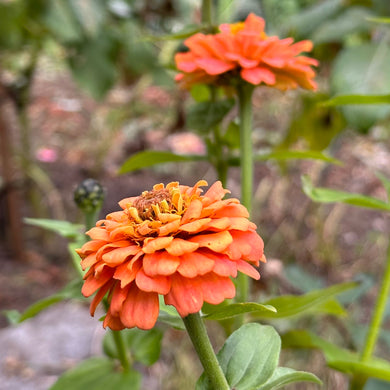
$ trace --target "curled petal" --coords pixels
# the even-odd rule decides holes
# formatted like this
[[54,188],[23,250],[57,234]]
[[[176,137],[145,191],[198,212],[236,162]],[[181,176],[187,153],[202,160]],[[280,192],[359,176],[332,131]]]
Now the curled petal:
[[258,271],[251,265],[245,261],[239,260],[237,262],[237,267],[239,271],[257,280],[260,279],[260,275]]
[[179,238],[174,238],[170,244],[165,248],[168,253],[174,256],[180,256],[189,253],[194,252],[199,247],[199,243],[193,242]]
[[160,237],[148,239],[145,240],[145,243],[143,247],[143,252],[146,253],[152,253],[159,250],[163,249],[170,245],[174,238],[171,236],[167,237]]
[[113,274],[113,270],[107,267],[105,267],[101,273],[97,275],[92,274],[86,278],[82,287],[82,294],[87,297],[91,296],[94,292],[100,288],[105,284],[111,279]]
[[128,328],[137,327],[146,330],[153,328],[157,320],[159,312],[159,307],[158,294],[151,292],[145,292],[141,290],[134,284],[131,284],[128,294],[123,304],[120,314],[120,319],[124,326]]
[[206,234],[202,235],[200,234],[189,239],[190,242],[199,244],[200,247],[205,247],[215,252],[221,252],[225,250],[233,241],[232,237],[228,231],[223,231],[218,233]]
[[207,252],[197,251],[192,253],[188,253],[180,257],[180,264],[177,270],[183,277],[192,278],[209,272],[213,269],[215,264],[215,260]]

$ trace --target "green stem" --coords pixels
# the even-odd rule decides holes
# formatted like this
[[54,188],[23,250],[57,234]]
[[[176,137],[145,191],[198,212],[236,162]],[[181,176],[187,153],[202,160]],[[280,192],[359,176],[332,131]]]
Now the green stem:
[[118,357],[121,363],[122,367],[125,372],[127,372],[130,370],[131,366],[130,360],[126,352],[126,349],[121,331],[112,331],[114,342],[118,353]]
[[390,290],[390,243],[389,245],[387,255],[387,259],[385,272],[383,278],[381,287],[379,291],[373,314],[368,332],[366,338],[364,347],[361,356],[360,360],[363,362],[369,360],[373,353],[377,340],[383,320],[386,307],[386,305]]
[[218,390],[226,390],[230,389],[226,379],[220,366],[211,344],[204,324],[198,312],[194,314],[190,314],[182,319],[196,351],[207,376],[208,377],[213,389]]
[[101,210],[97,209],[99,210],[88,211],[90,212],[86,211],[84,213],[85,219],[86,231],[87,231],[94,227],[96,224],[96,223],[98,212]]
[[201,10],[202,16],[202,23],[210,26],[213,25],[213,0],[202,0],[202,5]]
[[[253,156],[252,133],[252,95],[254,88],[252,85],[245,83],[241,83],[238,87],[238,96],[240,125],[240,154],[241,176],[241,203],[247,208],[249,213],[251,213],[252,203],[253,181]],[[236,280],[237,286],[237,302],[245,302],[248,300],[250,287],[248,277],[244,274],[240,273]]]

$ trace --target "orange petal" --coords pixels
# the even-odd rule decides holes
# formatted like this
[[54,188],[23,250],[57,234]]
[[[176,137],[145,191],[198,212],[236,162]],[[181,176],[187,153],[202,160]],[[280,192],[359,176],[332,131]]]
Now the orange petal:
[[101,247],[107,243],[106,241],[96,240],[91,240],[93,241],[89,241],[84,244],[81,249],[78,249],[77,252],[80,256],[81,255],[85,256],[100,249]]
[[158,231],[160,236],[164,236],[177,231],[179,229],[181,221],[179,220],[181,219],[177,219],[164,225],[160,227]]
[[234,217],[233,218],[229,218],[230,222],[230,224],[229,228],[233,230],[247,231],[248,230],[255,230],[257,226],[246,218]]
[[81,262],[81,266],[83,270],[85,270],[93,265],[97,262],[96,257],[96,253],[91,253],[91,254],[84,258]]
[[215,58],[209,57],[206,57],[202,58],[196,58],[194,61],[198,67],[199,67],[204,70],[207,74],[212,75],[218,75],[226,72],[235,68],[235,64],[231,62],[226,62]]
[[177,274],[173,274],[171,278],[172,283],[170,292],[164,296],[165,303],[169,305],[173,305],[177,310],[181,317],[185,317],[189,314],[199,312],[202,307],[203,303],[203,297],[202,290],[197,278],[188,279],[181,276]]
[[204,195],[203,199],[202,200],[203,206],[205,207],[216,201],[220,200],[224,197],[226,193],[230,193],[230,191],[224,189],[221,182],[217,181],[212,185]]
[[259,259],[263,256],[263,252],[264,246],[263,241],[259,235],[255,231],[251,231],[243,232],[236,230],[231,230],[230,233],[233,237],[233,241],[226,250],[225,253],[233,260],[237,260],[242,259],[254,262],[258,264]]
[[138,261],[133,264],[127,263],[122,264],[116,268],[113,278],[121,281],[121,288],[123,288],[134,280],[136,276],[136,274],[141,267],[142,265],[141,261]]
[[223,218],[213,219],[211,220],[209,224],[208,223],[204,230],[219,231],[226,230],[231,224],[230,219],[226,217],[221,217]]
[[225,250],[233,241],[232,237],[229,232],[225,231],[221,232],[194,236],[188,241],[199,244],[200,247],[204,247],[208,248],[213,251],[217,252],[221,252]]
[[237,263],[237,269],[241,272],[257,280],[260,279],[260,275],[258,271],[251,265],[245,261],[241,260],[239,260],[235,263]]
[[105,267],[101,273],[97,275],[93,276],[92,274],[85,280],[81,290],[83,295],[87,297],[88,297],[94,293],[95,291],[101,287],[106,283],[112,278],[114,272],[111,268],[107,267]]
[[276,81],[276,78],[274,73],[270,70],[266,68],[262,67],[257,67],[253,68],[247,69],[242,69],[240,74],[243,79],[254,85],[258,85],[263,82],[268,85],[274,85]]
[[127,197],[129,198],[125,198],[118,202],[119,206],[123,209],[124,209],[128,208],[126,207],[133,204],[133,201],[138,197]]
[[99,289],[97,293],[94,297],[90,305],[90,314],[93,316],[98,305],[104,297],[108,291],[109,289],[113,287],[114,283],[112,280],[109,280],[108,282]]
[[197,199],[194,199],[189,205],[182,218],[182,224],[185,224],[191,220],[199,218],[201,214],[203,206],[201,201]]
[[220,303],[224,301],[224,299],[229,299],[235,296],[236,292],[234,284],[229,277],[222,277],[218,276],[213,273],[210,273],[199,278],[199,283],[201,287],[204,301],[215,305]]
[[124,326],[128,328],[138,327],[138,328],[146,330],[153,328],[157,320],[159,312],[159,307],[158,294],[141,291],[135,284],[132,284],[129,290],[129,292],[123,304],[120,314],[120,319]]
[[108,312],[104,320],[103,325],[104,328],[108,327],[113,330],[118,331],[124,329],[125,327],[118,316],[114,316],[109,312]]
[[201,218],[203,219],[198,219],[192,222],[187,223],[180,226],[179,230],[184,231],[190,233],[194,233],[204,229],[201,229],[211,221],[211,219],[209,218]]
[[116,284],[113,290],[110,303],[110,312],[115,315],[118,315],[122,309],[122,305],[128,294],[130,285],[123,288],[121,287],[120,283],[116,283]]
[[173,241],[173,237],[159,237],[155,238],[150,238],[145,239],[143,248],[143,252],[146,253],[152,253],[158,250],[164,249],[165,248]]
[[109,241],[109,235],[107,231],[104,227],[93,227],[93,228],[86,232],[86,233],[90,238],[94,240],[98,240]]
[[218,210],[213,214],[213,218],[230,217],[236,217],[249,218],[249,214],[247,210],[243,205],[234,203],[232,203],[227,205],[223,208],[219,210]]
[[165,248],[168,253],[174,256],[180,256],[185,254],[190,253],[198,249],[199,245],[198,243],[192,242],[179,238],[174,238],[170,244]]
[[165,275],[170,275],[174,273],[177,269],[180,263],[179,257],[171,255],[165,251],[155,252],[151,254],[146,254],[143,259],[143,267],[144,271],[148,276]]
[[196,251],[192,253],[188,253],[185,255],[180,257],[180,264],[177,270],[183,277],[193,278],[199,275],[202,275],[211,271],[214,267],[215,262],[214,259],[207,255],[207,252]]
[[161,294],[168,294],[171,285],[170,280],[167,276],[160,276],[150,277],[146,275],[142,268],[137,273],[135,281],[139,289],[146,292],[155,292]]
[[128,256],[134,255],[137,254],[140,250],[139,246],[133,245],[129,245],[131,246],[114,249],[107,253],[103,254],[102,259],[107,265],[112,266],[116,266],[121,264],[127,260]]

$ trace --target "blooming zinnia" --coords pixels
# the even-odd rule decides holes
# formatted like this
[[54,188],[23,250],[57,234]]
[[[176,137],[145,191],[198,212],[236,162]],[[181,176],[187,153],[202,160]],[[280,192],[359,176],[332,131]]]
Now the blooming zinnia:
[[253,266],[258,266],[260,261],[265,261],[263,253],[263,241],[256,232],[256,225],[249,221],[247,209],[235,198],[222,199],[228,191],[223,188],[220,182],[214,183],[203,196],[200,187],[208,184],[202,180],[193,187],[185,186],[175,182],[155,185],[152,191],[145,191],[140,196],[122,199],[119,203],[122,210],[108,214],[105,220],[100,220],[87,234],[92,238],[78,250],[83,270],[89,268],[84,277],[82,292],[87,297],[97,292],[91,303],[90,310],[92,316],[99,302],[108,294],[109,307],[103,325],[115,330],[136,327],[147,329],[153,328],[159,313],[159,294],[163,295],[166,304],[174,306],[182,317],[200,311],[204,302],[216,304],[235,296],[235,287],[230,277],[236,277],[238,270],[257,280],[261,276]]
[[306,40],[294,43],[292,38],[280,39],[274,36],[267,36],[264,31],[265,23],[263,19],[251,13],[244,22],[219,25],[220,32],[216,34],[209,34],[197,33],[186,40],[185,44],[190,51],[183,53],[177,53],[175,57],[176,66],[181,73],[177,75],[176,79],[184,88],[188,88],[197,83],[229,85],[232,79],[239,77],[254,85],[264,84],[284,90],[300,86],[307,89],[314,90],[317,86],[313,80],[315,73],[311,66],[318,66],[318,61],[308,57],[299,55],[303,52],[311,51],[313,46],[311,41]]

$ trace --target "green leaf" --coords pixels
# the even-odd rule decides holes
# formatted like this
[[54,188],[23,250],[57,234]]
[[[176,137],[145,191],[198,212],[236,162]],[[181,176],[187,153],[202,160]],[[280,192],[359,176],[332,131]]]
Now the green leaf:
[[35,316],[45,309],[54,304],[62,301],[68,299],[83,299],[81,292],[82,282],[81,280],[77,280],[71,282],[61,290],[57,293],[53,295],[38,301],[33,304],[26,309],[20,316],[18,322],[24,321]]
[[[390,62],[390,48],[385,41],[376,44],[372,43],[344,48],[338,55],[333,64],[330,80],[332,92],[336,95],[382,95],[389,94],[390,88],[390,72],[388,72],[388,65]],[[360,104],[356,106],[352,105],[339,107],[351,127],[352,126],[359,131],[366,131],[379,120],[386,118],[390,113],[390,105],[372,105],[362,106]]]
[[196,84],[191,87],[190,92],[193,99],[197,102],[202,102],[210,100],[211,95],[209,86],[205,84]]
[[342,95],[334,97],[319,104],[326,106],[331,106],[344,105],[357,104],[361,105],[366,104],[390,104],[390,94],[385,95]]
[[17,310],[2,310],[1,313],[6,317],[8,321],[11,325],[15,325],[19,323],[20,321],[21,313]]
[[290,368],[282,367],[277,367],[273,374],[265,384],[256,389],[259,390],[275,390],[282,387],[292,383],[301,382],[312,382],[321,385],[322,381],[317,378],[314,374],[302,371],[296,371]]
[[276,313],[277,310],[271,305],[265,305],[257,303],[235,303],[219,307],[214,311],[205,315],[204,318],[210,320],[222,320],[246,313],[253,312],[272,311],[270,312]]
[[[161,350],[161,343],[163,335],[162,331],[156,328],[147,331],[136,328],[131,329],[126,329],[121,331],[122,336],[127,350],[129,350],[131,355],[134,360],[148,366],[153,365],[159,358]],[[106,355],[110,357],[119,359],[113,336],[113,331],[109,330],[106,334],[103,340],[103,349]]]
[[208,132],[214,126],[221,122],[222,120],[232,108],[235,103],[234,99],[226,99],[224,100],[219,100],[215,102],[202,102],[194,104],[189,107],[187,114],[186,120],[186,124],[189,129],[196,130],[202,132]]
[[158,321],[166,324],[177,329],[184,330],[185,330],[185,327],[181,317],[180,316],[177,311],[173,306],[165,304],[164,299],[160,294],[159,296],[159,300],[160,312],[159,314]]
[[273,313],[269,311],[257,312],[252,312],[252,317],[256,319],[265,318],[275,318],[275,319],[288,317],[296,315],[301,315],[312,310],[327,312],[328,307],[324,304],[334,299],[334,296],[342,292],[356,287],[358,284],[354,282],[340,283],[324,289],[313,291],[303,295],[285,295],[267,300],[267,301],[262,304],[274,306],[278,312]]
[[135,154],[125,161],[119,170],[119,174],[131,172],[140,169],[163,163],[180,162],[186,162],[206,159],[206,156],[188,156],[180,155],[165,151],[154,151],[150,150],[148,151],[143,151]]
[[49,390],[84,390],[86,389],[101,390],[113,389],[118,390],[126,390],[130,389],[139,390],[141,383],[141,376],[139,372],[132,370],[127,372],[121,371],[117,371],[115,361],[110,359],[98,358],[92,358],[83,362],[79,365],[63,374]]
[[382,23],[386,24],[390,23],[390,18],[380,17],[371,17],[373,18],[368,18],[368,21],[376,23]]
[[204,30],[204,26],[194,25],[187,25],[185,28],[175,33],[157,36],[153,35],[148,36],[147,38],[151,40],[182,40]]
[[25,218],[24,222],[30,225],[40,227],[45,229],[56,233],[65,238],[73,239],[85,236],[83,235],[84,226],[79,224],[74,224],[67,221],[49,219],[31,218]]
[[362,363],[358,354],[339,347],[307,331],[294,330],[296,331],[291,331],[282,336],[283,348],[313,348],[320,349],[323,353],[327,362],[328,366],[342,372],[353,374],[359,374],[359,376],[367,377],[373,377],[385,380],[390,381],[390,363],[384,359],[372,358]]
[[280,160],[303,159],[309,159],[320,160],[339,165],[343,164],[340,161],[330,156],[327,156],[325,153],[313,150],[278,150],[269,153],[259,154],[254,156],[254,161],[262,161],[271,159]]
[[240,147],[240,134],[239,125],[235,121],[231,121],[228,126],[225,133],[222,138],[225,143],[231,148],[229,149],[239,149]]
[[[265,383],[273,374],[278,364],[280,349],[280,337],[273,327],[261,325],[256,323],[250,323],[244,325],[229,336],[222,348],[217,355],[221,367],[231,388],[238,390],[247,390],[256,388]],[[197,383],[196,390],[212,390],[211,386],[204,374],[203,374]]]
[[309,177],[304,175],[302,178],[302,184],[304,193],[314,201],[322,203],[332,203],[339,202],[361,207],[385,211],[390,211],[390,204],[379,199],[358,194],[345,192],[341,191],[324,188],[317,188],[313,187]]

